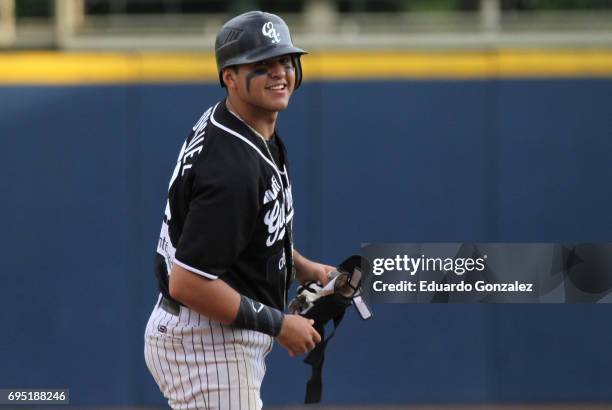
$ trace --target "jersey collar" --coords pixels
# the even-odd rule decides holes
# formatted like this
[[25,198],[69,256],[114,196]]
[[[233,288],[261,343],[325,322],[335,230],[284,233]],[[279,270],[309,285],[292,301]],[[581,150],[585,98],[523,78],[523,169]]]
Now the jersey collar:
[[[226,106],[225,98],[214,107],[211,116],[211,121],[213,125],[240,139],[249,145],[261,156],[264,161],[270,165],[278,176],[279,180],[281,179],[280,175],[285,173],[267,156],[267,148],[264,141],[260,136],[256,135],[250,127],[240,119],[229,111]],[[284,146],[281,141],[282,150],[284,151]],[[282,155],[283,159],[286,159],[283,151]],[[277,133],[277,140],[280,140]]]

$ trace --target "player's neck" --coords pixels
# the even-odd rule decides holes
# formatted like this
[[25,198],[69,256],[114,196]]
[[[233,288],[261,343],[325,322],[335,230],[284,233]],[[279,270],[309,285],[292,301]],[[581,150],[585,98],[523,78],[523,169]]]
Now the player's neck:
[[232,99],[228,96],[226,100],[226,106],[230,112],[231,112],[253,129],[265,139],[268,140],[273,136],[275,128],[276,119],[278,113],[260,109],[251,105],[246,104],[240,101],[241,100]]

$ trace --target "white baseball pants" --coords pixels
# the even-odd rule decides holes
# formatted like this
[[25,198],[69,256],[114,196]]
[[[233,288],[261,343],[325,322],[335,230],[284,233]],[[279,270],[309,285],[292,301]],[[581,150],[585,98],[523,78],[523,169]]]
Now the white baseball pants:
[[149,319],[145,333],[145,360],[149,370],[172,409],[179,410],[187,409],[210,410],[259,410],[263,407],[260,395],[260,387],[266,370],[265,357],[272,350],[273,338],[263,333],[242,329],[212,321],[187,307],[181,306],[179,315],[174,315],[163,309],[158,301]]

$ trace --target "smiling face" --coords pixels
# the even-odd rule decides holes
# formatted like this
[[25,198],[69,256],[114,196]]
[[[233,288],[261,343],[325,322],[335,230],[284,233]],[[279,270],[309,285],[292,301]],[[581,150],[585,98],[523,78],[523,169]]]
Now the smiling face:
[[261,110],[271,112],[276,112],[286,109],[295,85],[295,70],[291,55],[284,55],[254,63],[241,65],[234,69],[226,69],[223,73],[223,78],[231,98],[238,101],[253,110]]

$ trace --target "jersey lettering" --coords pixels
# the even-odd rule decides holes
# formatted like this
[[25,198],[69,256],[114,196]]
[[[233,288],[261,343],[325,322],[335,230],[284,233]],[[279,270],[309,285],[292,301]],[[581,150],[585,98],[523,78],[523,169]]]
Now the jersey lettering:
[[[287,177],[287,188],[284,188],[276,176],[272,176],[270,182],[270,188],[265,191],[263,201],[264,205],[274,202],[271,208],[264,215],[264,220],[269,234],[266,240],[266,247],[272,247],[276,242],[284,239],[286,231],[286,224],[290,222],[293,216],[293,211],[291,190],[291,186]],[[282,191],[284,195],[278,197]],[[285,167],[285,176],[287,174]]]
[[[286,223],[287,223],[291,222],[294,213],[293,208],[293,204],[292,191],[290,182],[287,177],[287,186],[284,191],[285,196],[286,218]],[[285,165],[284,170],[284,174],[286,177],[288,174],[287,169]]]
[[283,270],[286,264],[286,259],[284,250],[282,256],[279,260],[278,266],[278,270],[281,271]]
[[273,208],[266,212],[264,216],[264,222],[267,226],[269,235],[266,241],[266,245],[270,247],[277,241],[283,239],[285,234],[285,212],[284,207],[281,206],[279,200],[275,200]]
[[265,205],[270,202],[277,199],[279,192],[280,194],[281,188],[275,176],[273,176],[271,180],[271,185],[272,185],[271,189],[266,190],[264,197],[263,204]]
[[181,176],[194,165],[192,164],[201,152],[203,148],[205,129],[208,123],[208,120],[213,108],[209,108],[201,117],[193,128],[194,135],[188,145],[184,148],[179,156],[177,168],[181,162],[182,166]]
[[199,138],[197,143],[195,143],[200,145],[190,145],[191,149],[185,153],[182,159],[182,170],[181,175],[183,176],[187,170],[191,168],[197,157],[201,152],[203,148],[204,138]]
[[[192,168],[193,164],[203,149],[204,137],[204,131],[208,123],[208,120],[212,111],[212,106],[202,116],[193,128],[194,136],[189,142],[185,141],[182,146],[172,175],[169,183],[168,190],[169,191],[179,175],[184,176],[185,172]],[[169,232],[169,224],[172,217],[170,204],[168,199],[165,207],[164,216],[157,246],[157,253],[164,257],[168,274],[171,272],[174,261],[176,250],[172,244]]]

